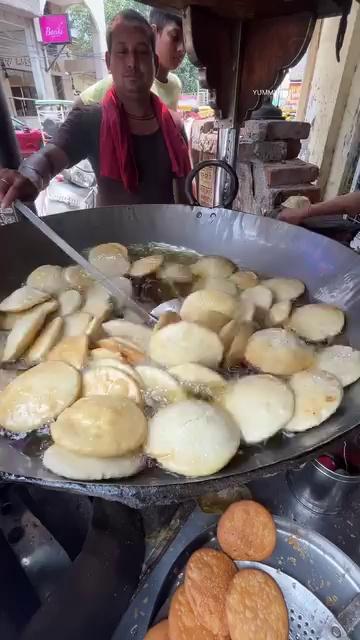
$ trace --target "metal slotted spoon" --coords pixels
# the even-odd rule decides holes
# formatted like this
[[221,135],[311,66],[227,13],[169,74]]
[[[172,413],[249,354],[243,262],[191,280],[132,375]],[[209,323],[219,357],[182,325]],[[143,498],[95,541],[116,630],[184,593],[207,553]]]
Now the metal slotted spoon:
[[360,620],[360,593],[355,597],[336,618],[330,610],[309,590],[303,586],[300,582],[283,572],[261,563],[243,562],[236,562],[237,568],[257,568],[269,574],[275,580],[282,591],[286,602],[289,614],[289,640],[351,640],[348,634],[352,632]]

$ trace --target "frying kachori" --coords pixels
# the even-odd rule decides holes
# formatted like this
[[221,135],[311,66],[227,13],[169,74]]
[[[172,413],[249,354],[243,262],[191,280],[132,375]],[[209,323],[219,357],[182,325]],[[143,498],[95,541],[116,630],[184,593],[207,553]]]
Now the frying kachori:
[[314,367],[327,372],[336,376],[341,383],[343,387],[345,387],[353,383],[360,378],[360,351],[356,350],[349,346],[339,345],[332,345],[321,350],[315,355]]
[[[223,468],[239,450],[239,437],[244,446],[263,444],[279,431],[300,431],[318,426],[338,409],[343,397],[343,388],[360,378],[360,353],[351,347],[331,343],[345,327],[344,311],[331,304],[319,303],[303,304],[304,283],[294,277],[271,277],[248,270],[221,256],[182,255],[182,251],[171,256],[161,247],[146,256],[134,246],[129,250],[118,242],[109,242],[89,249],[90,261],[113,281],[124,294],[117,299],[79,266],[42,265],[29,274],[24,285],[0,302],[1,355],[5,367],[19,369],[43,362],[69,365],[81,372],[81,388],[74,399],[96,396],[131,400],[151,416],[151,437],[147,439],[148,452],[164,469],[190,477],[207,475]],[[161,318],[155,327],[145,326],[142,317],[128,300],[134,293],[147,304],[150,300],[159,305],[153,312]],[[163,305],[165,293],[178,299]],[[25,429],[35,429],[36,418],[29,420]],[[89,473],[88,467],[79,467],[79,474]],[[69,461],[69,473],[75,474]]]
[[294,331],[299,336],[309,342],[321,342],[334,337],[341,333],[343,329],[345,321],[345,317],[342,310],[332,305],[319,303],[315,304],[309,304],[295,308],[288,322],[288,327]]
[[107,479],[129,477],[135,475],[144,468],[144,455],[139,451],[116,457],[99,457],[79,455],[57,444],[53,444],[44,452],[43,459],[43,463],[45,467],[57,475],[76,480],[94,480],[98,481]]
[[19,432],[28,432],[40,427],[56,418],[79,397],[81,386],[81,378],[77,370],[65,362],[46,362],[38,365],[21,374],[16,378],[1,392],[0,413],[0,426],[10,431]]
[[314,369],[295,373],[289,380],[289,384],[295,396],[295,408],[293,418],[286,424],[285,430],[291,432],[300,432],[319,425],[332,415],[339,407],[343,397],[343,389],[339,380],[333,375],[324,371]]
[[250,337],[245,350],[245,358],[249,365],[262,372],[283,376],[289,375],[308,368],[312,366],[314,358],[314,354],[313,349],[292,332],[285,329],[275,328],[271,328],[258,331]]
[[151,336],[149,348],[149,354],[152,360],[164,366],[170,367],[191,362],[202,364],[209,367],[217,367],[222,360],[223,352],[223,346],[217,334],[206,328],[198,325],[195,323],[182,321],[164,327],[156,332]]
[[221,408],[201,400],[192,399],[181,401],[159,409],[149,422],[148,438],[145,447],[146,453],[166,469],[173,472],[192,477],[209,475],[215,473],[226,465],[236,453],[240,443],[240,432],[230,415]]
[[274,376],[266,374],[257,374],[259,375],[244,376],[236,381],[230,382],[224,390],[220,400],[223,407],[231,414],[241,433],[242,439],[248,444],[255,444],[265,441],[287,425],[294,413],[295,401],[293,392],[289,385]]
[[92,396],[79,399],[73,406],[62,412],[56,422],[51,425],[51,434],[55,443],[62,447],[80,455],[95,457],[106,458],[124,455],[139,449],[145,441],[147,434],[147,421],[143,413],[133,401],[119,396]]

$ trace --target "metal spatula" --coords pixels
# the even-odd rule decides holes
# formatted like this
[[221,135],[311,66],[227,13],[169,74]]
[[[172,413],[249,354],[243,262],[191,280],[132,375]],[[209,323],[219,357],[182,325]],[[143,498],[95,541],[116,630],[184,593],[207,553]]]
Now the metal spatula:
[[147,324],[152,325],[156,322],[157,318],[153,316],[141,305],[129,297],[101,272],[92,265],[79,253],[53,230],[29,208],[22,201],[16,200],[14,205],[16,209],[38,229],[51,241],[55,244],[75,262],[79,265],[86,271],[98,282],[118,301],[140,315]]
[[337,619],[333,614],[314,594],[295,579],[288,575],[265,564],[246,562],[236,562],[239,569],[253,567],[266,572],[275,580],[281,589],[286,602],[289,614],[290,640],[350,640],[349,634],[354,630],[360,620],[360,593],[342,610]]

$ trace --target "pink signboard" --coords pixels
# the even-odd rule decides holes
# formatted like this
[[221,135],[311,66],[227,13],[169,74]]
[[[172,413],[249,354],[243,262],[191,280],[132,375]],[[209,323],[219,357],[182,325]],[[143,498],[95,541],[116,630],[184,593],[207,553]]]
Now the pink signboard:
[[71,37],[68,16],[65,14],[50,14],[39,17],[39,21],[42,39],[43,44],[66,44],[71,42]]

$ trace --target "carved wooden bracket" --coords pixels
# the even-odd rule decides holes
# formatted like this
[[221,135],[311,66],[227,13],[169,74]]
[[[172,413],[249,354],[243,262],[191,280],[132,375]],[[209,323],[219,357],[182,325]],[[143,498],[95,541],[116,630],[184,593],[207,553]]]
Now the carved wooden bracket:
[[213,107],[225,126],[235,127],[248,118],[252,110],[257,109],[266,91],[274,89],[279,85],[288,68],[295,65],[305,53],[311,38],[317,17],[310,12],[244,21],[217,15],[207,8],[192,5],[185,12],[184,25],[185,45],[191,60],[200,70],[200,85],[209,90]]

